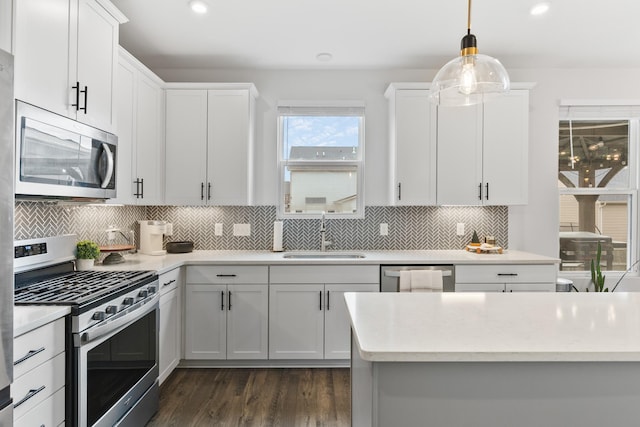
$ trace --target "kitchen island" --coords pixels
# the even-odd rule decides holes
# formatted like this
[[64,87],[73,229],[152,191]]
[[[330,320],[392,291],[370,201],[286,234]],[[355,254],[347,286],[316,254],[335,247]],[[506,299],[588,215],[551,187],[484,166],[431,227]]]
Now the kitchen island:
[[640,414],[640,293],[394,293],[380,294],[346,293],[345,297],[352,325],[352,426],[451,426],[500,427],[637,425]]

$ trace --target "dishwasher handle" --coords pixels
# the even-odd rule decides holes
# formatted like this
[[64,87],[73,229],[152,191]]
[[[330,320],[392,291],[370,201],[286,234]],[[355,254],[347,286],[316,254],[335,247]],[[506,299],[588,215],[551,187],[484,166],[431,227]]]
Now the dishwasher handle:
[[[400,270],[386,270],[385,269],[384,274],[386,277],[390,277],[399,278],[400,276]],[[448,277],[452,276],[452,274],[451,270],[441,270],[442,272],[442,276],[444,277]]]

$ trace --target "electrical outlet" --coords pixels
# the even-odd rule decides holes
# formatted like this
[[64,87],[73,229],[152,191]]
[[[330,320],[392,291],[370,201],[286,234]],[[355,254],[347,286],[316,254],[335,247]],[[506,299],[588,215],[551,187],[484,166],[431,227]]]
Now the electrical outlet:
[[234,224],[233,227],[233,235],[236,236],[250,236],[250,224]]
[[459,236],[464,236],[465,232],[465,224],[463,223],[457,223],[456,228],[456,234]]
[[222,236],[223,234],[223,224],[221,223],[216,223],[214,226],[214,232],[215,236]]
[[379,227],[380,231],[379,232],[381,236],[388,236],[389,231],[388,228],[388,224],[386,223],[380,223]]

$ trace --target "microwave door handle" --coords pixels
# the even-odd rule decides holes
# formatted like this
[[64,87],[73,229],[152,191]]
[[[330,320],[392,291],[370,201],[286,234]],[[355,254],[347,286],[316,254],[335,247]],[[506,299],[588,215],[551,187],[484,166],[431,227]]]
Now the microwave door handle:
[[106,188],[108,185],[113,175],[115,163],[114,165],[114,159],[113,154],[110,149],[108,143],[102,143],[103,152],[102,156],[106,155],[107,161],[107,170],[105,175],[100,186],[102,188]]

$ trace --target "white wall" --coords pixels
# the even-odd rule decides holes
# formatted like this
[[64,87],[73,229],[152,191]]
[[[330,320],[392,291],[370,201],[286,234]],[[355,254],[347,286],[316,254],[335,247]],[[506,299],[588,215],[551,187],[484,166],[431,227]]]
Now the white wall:
[[[366,150],[365,197],[367,205],[387,205],[388,148],[387,102],[383,94],[389,82],[429,82],[437,70],[312,71],[296,70],[231,70],[163,69],[155,70],[165,81],[222,82],[254,82],[260,94],[257,105],[257,159],[263,160],[256,163],[256,204],[274,205],[277,199],[276,178],[276,107],[278,99],[351,99],[364,100],[366,105]],[[510,70],[512,82],[536,82],[530,97],[529,202],[527,206],[510,208],[509,247],[550,256],[558,257],[557,136],[559,99],[636,99],[640,104],[640,70],[595,69],[591,70],[548,69]]]

